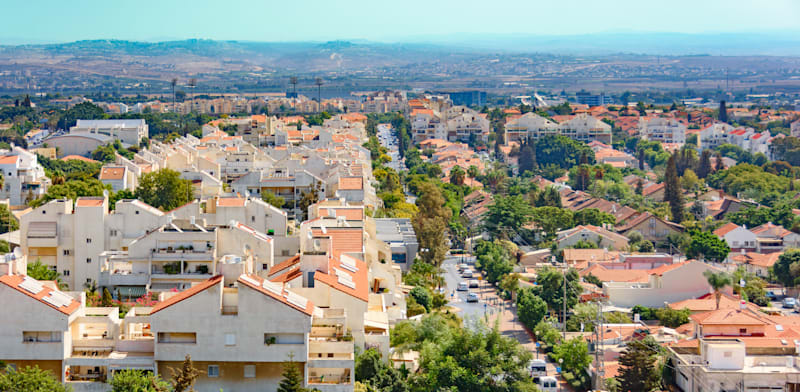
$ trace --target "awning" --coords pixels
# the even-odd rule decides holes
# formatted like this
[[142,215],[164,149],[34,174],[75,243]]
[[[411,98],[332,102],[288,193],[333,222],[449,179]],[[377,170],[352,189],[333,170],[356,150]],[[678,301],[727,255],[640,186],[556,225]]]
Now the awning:
[[142,286],[117,286],[116,290],[121,298],[122,299],[131,298],[131,299],[135,298],[139,298],[146,294],[146,289]]
[[55,238],[57,233],[57,227],[55,222],[31,222],[28,227],[27,234],[28,238]]

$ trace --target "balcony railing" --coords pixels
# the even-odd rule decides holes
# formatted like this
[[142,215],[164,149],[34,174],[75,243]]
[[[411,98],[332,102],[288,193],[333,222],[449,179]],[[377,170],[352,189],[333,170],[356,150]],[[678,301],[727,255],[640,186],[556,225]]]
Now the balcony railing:
[[308,381],[309,384],[350,384],[350,377],[346,375],[342,375],[340,376],[309,376]]

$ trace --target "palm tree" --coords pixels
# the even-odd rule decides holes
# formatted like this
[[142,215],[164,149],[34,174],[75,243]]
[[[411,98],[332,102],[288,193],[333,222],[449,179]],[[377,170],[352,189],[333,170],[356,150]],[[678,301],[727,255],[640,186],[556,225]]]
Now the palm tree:
[[716,309],[718,310],[722,294],[722,290],[724,287],[733,284],[730,275],[725,272],[714,272],[710,270],[706,270],[703,274],[714,291],[715,298],[716,302]]

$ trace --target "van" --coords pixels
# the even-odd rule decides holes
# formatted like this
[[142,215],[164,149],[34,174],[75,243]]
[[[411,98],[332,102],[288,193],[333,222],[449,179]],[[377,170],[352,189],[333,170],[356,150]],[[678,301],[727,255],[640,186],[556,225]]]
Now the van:
[[539,390],[543,392],[558,392],[559,390],[558,383],[555,377],[549,376],[541,376],[537,384]]
[[546,362],[541,359],[535,359],[531,361],[529,368],[531,376],[534,377],[547,376],[546,366]]

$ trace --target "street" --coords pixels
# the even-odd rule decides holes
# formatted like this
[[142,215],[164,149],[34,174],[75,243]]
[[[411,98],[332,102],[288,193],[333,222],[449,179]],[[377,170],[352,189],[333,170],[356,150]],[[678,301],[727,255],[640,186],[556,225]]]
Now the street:
[[[516,310],[511,301],[505,301],[505,306],[496,293],[495,289],[485,281],[481,281],[481,288],[473,288],[468,291],[456,291],[458,283],[469,279],[462,278],[457,268],[460,263],[469,263],[474,262],[474,256],[463,258],[459,256],[448,256],[442,264],[443,274],[446,291],[452,307],[459,309],[460,316],[465,320],[478,318],[488,316],[487,324],[492,327],[499,318],[499,329],[502,335],[516,340],[525,348],[533,354],[533,358],[545,359],[547,363],[546,370],[548,376],[557,376],[562,392],[571,390],[567,384],[557,375],[555,364],[547,360],[543,352],[538,352],[535,342],[517,319]],[[480,300],[476,303],[466,303],[466,297],[469,292],[478,293]],[[475,272],[474,266],[471,265],[477,279],[479,272]],[[452,292],[456,294],[451,297]]]
[[385,165],[399,172],[403,166],[403,162],[401,160],[399,152],[399,146],[398,139],[392,131],[392,128],[390,124],[378,124],[376,128],[376,133],[380,143],[388,150],[387,155],[389,155],[392,161]]

